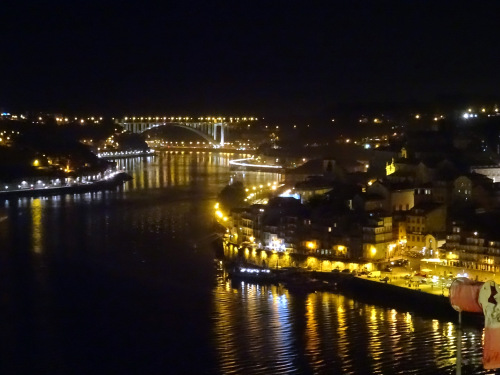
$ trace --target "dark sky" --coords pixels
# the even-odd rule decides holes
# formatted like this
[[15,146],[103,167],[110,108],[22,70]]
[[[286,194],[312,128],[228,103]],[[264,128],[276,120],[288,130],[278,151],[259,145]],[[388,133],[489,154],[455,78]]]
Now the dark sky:
[[470,1],[468,5],[455,1],[282,1],[151,1],[73,0],[17,1],[3,0],[0,24],[1,53],[0,58],[0,109],[87,112],[109,114],[203,114],[310,115],[327,112],[344,103],[428,102],[440,98],[497,98],[500,89],[499,71],[500,1]]

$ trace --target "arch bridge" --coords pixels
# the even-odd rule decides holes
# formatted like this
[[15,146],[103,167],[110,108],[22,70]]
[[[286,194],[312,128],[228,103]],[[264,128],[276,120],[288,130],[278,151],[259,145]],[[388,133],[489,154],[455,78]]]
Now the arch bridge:
[[[223,122],[199,121],[196,122],[192,121],[185,121],[161,119],[134,119],[126,118],[117,122],[131,133],[141,133],[154,128],[162,126],[173,126],[186,129],[195,133],[202,137],[212,144],[218,144],[223,147],[224,143],[224,132],[227,127],[227,123]],[[217,139],[219,134],[219,140]],[[220,127],[220,132],[218,130]]]

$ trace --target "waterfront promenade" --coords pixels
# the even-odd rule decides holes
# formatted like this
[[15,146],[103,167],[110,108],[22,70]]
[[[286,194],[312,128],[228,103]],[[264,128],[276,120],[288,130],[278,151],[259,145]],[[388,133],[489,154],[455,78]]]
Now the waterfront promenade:
[[[418,268],[410,272],[408,267],[394,267],[391,272],[380,271],[378,277],[369,277],[363,274],[348,272],[342,272],[335,268],[341,264],[352,269],[360,270],[367,266],[362,264],[326,261],[317,257],[290,253],[279,254],[271,251],[244,248],[240,248],[229,243],[223,243],[223,255],[227,264],[232,265],[239,264],[271,270],[278,277],[262,279],[263,283],[283,283],[287,288],[287,282],[295,274],[301,274],[301,279],[293,281],[291,292],[297,291],[304,292],[328,291],[347,295],[366,303],[420,313],[426,316],[454,320],[458,319],[458,314],[451,306],[449,299],[449,286],[453,278],[445,279],[419,276]],[[471,322],[478,323],[482,321],[482,314],[470,314],[465,319]],[[253,277],[245,281],[257,283],[261,281]],[[373,264],[367,264],[372,271],[378,268]],[[328,264],[329,268],[317,267],[321,264]],[[244,276],[235,279],[246,280]]]
[[47,196],[67,194],[83,193],[93,191],[113,189],[131,179],[131,176],[122,171],[118,171],[109,174],[104,178],[95,181],[84,183],[74,183],[57,186],[44,186],[21,189],[9,190],[0,190],[0,199],[6,199],[22,197],[30,197]]

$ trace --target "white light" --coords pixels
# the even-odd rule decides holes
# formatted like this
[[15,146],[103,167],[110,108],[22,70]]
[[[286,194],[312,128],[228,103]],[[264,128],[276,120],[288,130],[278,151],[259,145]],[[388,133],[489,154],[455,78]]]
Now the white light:
[[254,158],[246,158],[244,159],[238,159],[229,161],[230,164],[235,165],[241,166],[258,167],[268,168],[281,169],[282,167],[283,166],[268,165],[258,164],[254,164],[244,163],[241,161],[247,160],[251,160]]

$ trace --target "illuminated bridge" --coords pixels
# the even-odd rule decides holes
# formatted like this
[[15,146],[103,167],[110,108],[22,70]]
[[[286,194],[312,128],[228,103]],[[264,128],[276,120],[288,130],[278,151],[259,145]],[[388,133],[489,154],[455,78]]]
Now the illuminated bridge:
[[218,118],[213,118],[210,120],[203,120],[195,121],[191,118],[146,117],[126,117],[118,121],[119,124],[132,133],[142,133],[148,130],[161,126],[173,126],[183,128],[193,132],[202,137],[210,143],[215,145],[218,142],[220,146],[224,146],[224,132],[227,127],[227,123]]

